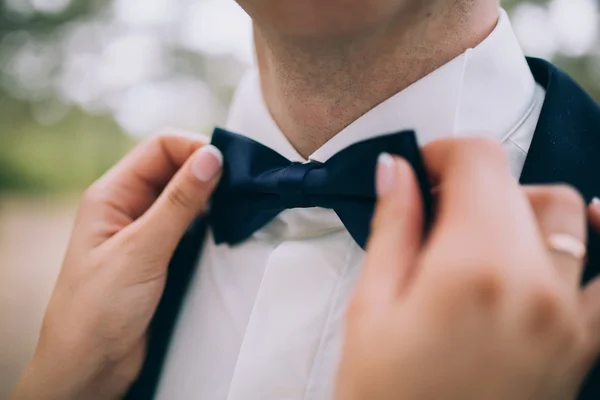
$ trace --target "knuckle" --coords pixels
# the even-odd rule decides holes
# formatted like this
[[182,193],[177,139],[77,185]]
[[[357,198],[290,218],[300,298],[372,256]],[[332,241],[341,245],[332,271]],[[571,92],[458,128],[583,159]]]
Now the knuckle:
[[181,187],[176,186],[169,189],[166,194],[167,200],[171,205],[178,208],[187,209],[193,207],[194,203],[194,199]]
[[491,139],[480,137],[464,139],[459,147],[459,157],[468,160],[473,163],[488,165],[504,166],[508,165],[508,158],[500,143]]
[[479,310],[494,311],[502,302],[506,294],[507,284],[504,273],[492,263],[485,263],[475,260],[464,260],[455,267],[442,271],[433,287],[435,295],[431,297],[434,302],[441,306],[440,310],[447,316],[455,317],[464,315],[467,308],[475,307]]
[[95,205],[104,201],[105,197],[105,191],[99,183],[93,183],[83,194],[81,200],[82,205],[87,206]]
[[554,331],[557,327],[561,327],[561,321],[564,315],[561,299],[557,291],[549,287],[540,285],[529,290],[528,297],[526,301],[528,311],[527,320],[530,333],[537,336],[546,333]]
[[162,147],[165,141],[170,136],[165,133],[160,133],[151,137],[147,140],[147,144],[152,147]]
[[562,212],[579,213],[583,214],[585,211],[585,204],[581,195],[573,188],[567,185],[556,185],[547,188],[541,191],[536,195],[534,200],[535,206],[546,212]]
[[584,215],[586,206],[583,198],[579,192],[571,186],[565,185],[558,185],[553,188],[550,201],[555,207],[567,212]]
[[455,268],[452,269],[451,276],[447,277],[442,285],[454,287],[448,290],[453,292],[452,297],[458,299],[485,307],[493,307],[499,304],[504,293],[506,284],[501,269],[496,268],[496,265],[492,263],[486,263],[482,260],[469,260],[463,262]]
[[157,134],[150,137],[137,146],[136,150],[141,151],[146,150],[144,151],[160,153],[165,146],[165,142],[168,136],[164,134]]
[[473,148],[473,151],[477,151],[479,153],[491,154],[494,155],[503,154],[502,148],[500,144],[496,141],[485,137],[474,137],[472,138],[465,139],[469,145],[469,146]]
[[143,145],[147,147],[150,151],[155,152],[159,154],[163,154],[170,158],[169,146],[169,142],[175,138],[171,135],[165,134],[158,134],[148,139]]
[[506,155],[500,143],[491,139],[482,137],[473,138],[467,139],[468,147],[472,153],[485,156],[485,158],[489,158],[498,161],[503,161],[506,159]]
[[478,268],[471,273],[468,285],[471,295],[475,297],[477,303],[485,307],[492,307],[496,305],[500,302],[504,289],[504,282],[503,277],[499,270],[493,266],[489,266],[484,268]]

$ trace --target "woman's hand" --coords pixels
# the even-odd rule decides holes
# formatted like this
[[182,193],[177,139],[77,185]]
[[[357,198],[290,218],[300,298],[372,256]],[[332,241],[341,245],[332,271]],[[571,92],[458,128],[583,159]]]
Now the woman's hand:
[[[574,399],[600,347],[600,285],[597,281],[583,289],[579,286],[584,262],[576,250],[585,242],[585,208],[582,200],[573,190],[560,187],[536,187],[523,190],[509,174],[505,158],[500,148],[487,142],[463,140],[438,142],[425,147],[424,156],[434,181],[439,184],[439,212],[432,231],[423,244],[421,237],[422,213],[417,186],[409,166],[403,161],[384,157],[378,169],[379,200],[363,272],[349,309],[343,358],[337,381],[337,400],[353,400],[500,399],[523,400]],[[573,252],[550,251],[547,242],[554,235],[568,235]]]
[[33,359],[11,399],[116,399],[125,392],[140,371],[145,354],[146,331],[163,292],[169,262],[179,241],[194,218],[203,212],[220,175],[222,160],[219,151],[198,138],[188,138],[184,136],[163,136],[148,141],[137,148],[88,190],[83,199],[62,269],[44,319],[40,339]]

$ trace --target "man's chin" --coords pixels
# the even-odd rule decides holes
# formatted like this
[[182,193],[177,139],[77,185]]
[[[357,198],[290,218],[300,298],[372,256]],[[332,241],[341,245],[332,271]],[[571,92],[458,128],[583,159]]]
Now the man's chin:
[[337,38],[356,35],[367,32],[387,23],[405,7],[408,0],[378,0],[374,1],[358,0],[308,0],[304,1],[292,0],[238,0],[238,2],[252,18],[255,23],[264,30],[275,32],[283,36],[302,38]]

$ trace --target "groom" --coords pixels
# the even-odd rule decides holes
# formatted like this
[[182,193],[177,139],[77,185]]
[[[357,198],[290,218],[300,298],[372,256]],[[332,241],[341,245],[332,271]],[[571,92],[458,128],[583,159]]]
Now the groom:
[[[324,163],[349,146],[391,132],[414,130],[421,145],[446,136],[480,135],[502,143],[509,157],[512,173],[524,183],[567,183],[577,187],[588,201],[600,192],[600,110],[574,82],[546,61],[524,58],[507,16],[495,0],[238,0],[254,21],[258,66],[240,85],[232,106],[226,128],[264,145],[292,162]],[[362,261],[363,249],[336,212],[326,208],[297,208],[290,206],[237,241],[215,240],[215,231],[199,221],[183,240],[173,260],[166,290],[152,327],[146,364],[127,399],[200,399],[215,400],[326,399],[331,396],[341,345],[344,310]],[[600,371],[591,375],[580,399],[600,399]],[[600,248],[597,236],[592,234],[586,280],[599,272],[600,264],[593,263]]]

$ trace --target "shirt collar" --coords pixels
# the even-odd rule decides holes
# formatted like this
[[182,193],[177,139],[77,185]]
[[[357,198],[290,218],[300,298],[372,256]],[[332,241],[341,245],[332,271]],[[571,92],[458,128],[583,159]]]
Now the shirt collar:
[[[408,129],[415,130],[421,145],[443,137],[481,134],[501,142],[515,130],[534,108],[535,81],[513,31],[506,12],[500,9],[499,21],[492,33],[481,43],[372,109],[345,128],[310,156],[309,160],[324,162],[342,149],[354,143],[381,135]],[[240,85],[234,97],[227,124],[228,129],[245,135],[271,148],[292,161],[302,162],[306,161],[291,145],[272,118],[263,99],[258,72],[254,70],[249,72]]]

